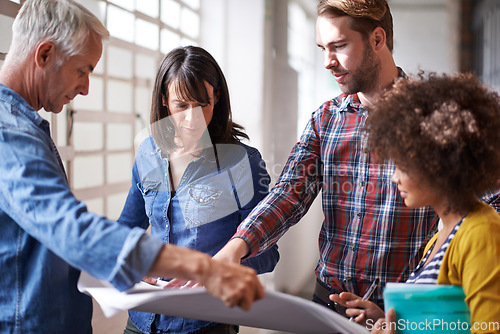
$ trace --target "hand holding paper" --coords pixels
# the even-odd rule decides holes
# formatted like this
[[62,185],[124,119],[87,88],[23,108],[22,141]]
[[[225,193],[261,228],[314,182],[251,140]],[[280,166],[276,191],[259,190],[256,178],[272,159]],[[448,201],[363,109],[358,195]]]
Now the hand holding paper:
[[[257,276],[255,270],[238,264],[228,263],[213,260],[210,256],[199,252],[194,252],[190,249],[169,244],[165,244],[148,274],[151,276],[158,276],[165,277],[167,272],[170,277],[192,280],[203,285],[209,293],[223,301],[228,307],[239,306],[245,310],[249,310],[253,302],[264,297],[264,289]],[[189,257],[190,261],[186,261]]]
[[160,280],[156,286],[140,282],[132,289],[125,292],[121,292],[82,272],[78,286],[80,291],[91,295],[100,305],[105,315],[109,317],[123,310],[133,310],[202,320],[223,323],[262,328],[294,333],[335,334],[367,334],[368,332],[364,327],[352,322],[325,307],[305,299],[274,291],[267,290],[264,298],[255,302],[250,311],[245,311],[239,308],[229,308],[222,302],[211,295],[203,288],[177,289],[163,289],[165,282]]

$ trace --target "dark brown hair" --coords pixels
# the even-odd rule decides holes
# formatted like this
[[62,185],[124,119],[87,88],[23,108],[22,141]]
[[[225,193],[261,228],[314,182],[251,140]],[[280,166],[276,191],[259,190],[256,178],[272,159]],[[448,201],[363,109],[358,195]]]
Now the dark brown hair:
[[351,23],[351,28],[356,31],[362,34],[363,38],[366,40],[376,27],[380,27],[386,32],[386,43],[391,53],[393,49],[393,22],[391,12],[386,0],[321,0],[317,7],[317,16],[326,16],[330,15],[335,17],[340,16],[349,16],[352,18]]
[[153,137],[162,151],[169,151],[177,147],[174,143],[175,130],[173,125],[166,117],[171,115],[170,109],[162,103],[168,100],[169,85],[173,85],[178,94],[186,100],[193,100],[203,103],[209,103],[209,95],[203,82],[207,82],[214,88],[214,94],[218,99],[213,111],[213,116],[208,126],[210,137],[213,143],[236,143],[242,138],[248,138],[243,127],[233,122],[232,117],[228,87],[221,69],[213,57],[205,49],[194,46],[187,46],[174,49],[165,56],[159,67],[153,91],[151,116],[150,120],[152,128]]
[[500,175],[500,100],[498,94],[489,90],[473,74],[438,75],[434,73],[427,74],[421,73],[418,77],[407,79],[398,79],[391,89],[386,91],[370,110],[366,125],[369,135],[369,143],[377,159],[392,159],[405,170],[415,175],[432,186],[436,193],[448,199],[448,209],[457,212],[468,208],[472,199],[481,197],[486,192],[498,186]]

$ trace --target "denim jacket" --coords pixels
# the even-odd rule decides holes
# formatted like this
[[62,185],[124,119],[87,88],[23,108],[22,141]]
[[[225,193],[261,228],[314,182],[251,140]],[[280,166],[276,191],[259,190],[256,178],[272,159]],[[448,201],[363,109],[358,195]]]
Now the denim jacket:
[[[202,154],[189,163],[174,194],[171,192],[168,157],[164,157],[153,139],[149,136],[139,147],[133,170],[132,185],[123,211],[118,221],[131,227],[139,226],[145,229],[151,225],[151,233],[165,242],[191,248],[213,255],[226,244],[235,232],[239,224],[260,200],[267,195],[270,179],[260,154],[256,149],[242,144],[220,144],[203,150]],[[143,332],[150,333],[152,327],[156,329],[156,333],[191,333],[214,324],[208,322],[140,312],[129,311],[130,318],[136,327]],[[277,246],[268,251],[242,263],[256,269],[259,274],[272,271],[279,259]]]
[[144,233],[142,229],[131,229],[88,212],[84,204],[73,197],[70,190],[54,144],[49,133],[49,124],[19,95],[4,85],[0,85],[0,311],[0,333],[91,333],[92,298],[78,292],[77,286],[80,270],[85,270],[97,278],[109,281],[120,290],[128,289],[145,275],[163,245],[162,241]]

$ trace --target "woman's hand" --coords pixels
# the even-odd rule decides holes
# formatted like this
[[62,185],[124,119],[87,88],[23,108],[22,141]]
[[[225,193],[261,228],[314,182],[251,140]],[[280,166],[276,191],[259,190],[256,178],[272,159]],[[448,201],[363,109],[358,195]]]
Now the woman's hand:
[[329,295],[330,300],[346,307],[347,306],[346,315],[354,317],[354,321],[364,326],[366,326],[368,320],[372,320],[368,322],[369,323],[374,324],[374,322],[380,318],[384,318],[385,315],[383,310],[374,303],[370,301],[366,300],[362,300],[361,297],[349,292],[343,292],[338,295],[334,294]]

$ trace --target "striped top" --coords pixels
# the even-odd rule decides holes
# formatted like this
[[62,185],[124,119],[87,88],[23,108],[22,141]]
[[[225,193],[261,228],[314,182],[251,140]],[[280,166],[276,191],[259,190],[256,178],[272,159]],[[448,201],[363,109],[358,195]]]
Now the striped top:
[[446,252],[453,238],[458,230],[464,219],[464,217],[454,228],[449,235],[446,240],[440,248],[433,258],[428,264],[424,266],[434,247],[435,243],[430,247],[428,251],[418,265],[414,272],[411,273],[406,283],[413,284],[437,284],[437,281],[443,259]]

